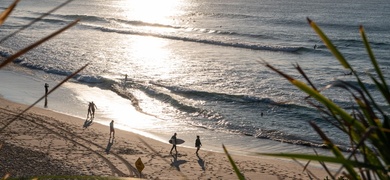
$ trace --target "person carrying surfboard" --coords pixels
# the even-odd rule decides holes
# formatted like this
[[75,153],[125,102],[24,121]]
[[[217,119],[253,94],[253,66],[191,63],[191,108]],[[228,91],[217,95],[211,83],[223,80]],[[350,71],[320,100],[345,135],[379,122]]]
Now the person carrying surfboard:
[[174,133],[173,137],[172,135],[170,142],[171,140],[172,146],[172,147],[170,151],[170,154],[172,154],[172,150],[175,149],[177,155],[177,152],[178,154],[176,146],[177,142],[176,139],[177,141],[176,135],[178,134]]

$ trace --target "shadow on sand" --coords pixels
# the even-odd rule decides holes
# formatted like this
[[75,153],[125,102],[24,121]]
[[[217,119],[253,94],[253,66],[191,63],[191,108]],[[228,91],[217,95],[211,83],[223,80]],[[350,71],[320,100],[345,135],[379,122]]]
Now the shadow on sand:
[[175,155],[172,155],[173,159],[172,161],[171,159],[172,164],[171,162],[171,166],[177,167],[175,168],[179,171],[180,171],[180,167],[178,167],[182,164],[186,163],[188,161],[184,160],[178,160],[177,157],[179,156]]
[[205,170],[205,163],[203,159],[197,154],[198,159],[198,163],[202,169],[204,172]]
[[83,126],[85,128],[89,128],[87,127],[91,126],[92,122],[93,122],[93,118],[88,118],[90,119],[87,118],[84,123]]
[[112,138],[110,137],[106,148],[105,151],[108,155],[109,153],[111,148],[114,143],[114,138]]

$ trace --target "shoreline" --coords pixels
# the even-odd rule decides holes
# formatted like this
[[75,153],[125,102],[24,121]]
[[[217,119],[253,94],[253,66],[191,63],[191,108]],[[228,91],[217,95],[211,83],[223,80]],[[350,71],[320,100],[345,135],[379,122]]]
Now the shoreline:
[[[75,170],[79,173],[74,175],[116,177],[139,177],[134,164],[139,157],[145,166],[141,177],[148,179],[237,179],[235,174],[225,154],[201,149],[196,157],[195,148],[187,148],[178,146],[179,153],[177,157],[171,156],[169,152],[171,145],[146,137],[140,136],[134,133],[116,129],[115,140],[109,139],[109,127],[95,122],[83,129],[83,119],[39,108],[34,107],[22,115],[24,121],[16,120],[2,132],[2,143],[8,144],[37,152],[44,153],[47,157],[43,158],[55,162],[61,162],[63,170],[67,172]],[[239,168],[247,179],[284,179],[309,179],[307,172],[302,172],[303,167],[291,160],[260,156],[231,155]],[[27,106],[0,98],[1,119],[8,120],[13,117],[16,112],[23,110]],[[326,178],[326,173],[321,167],[313,165],[308,168],[314,175],[321,179]],[[3,176],[7,172],[16,172],[19,167],[3,167],[0,175]],[[45,172],[39,172],[40,168],[36,167],[35,174],[25,174],[21,176],[30,176],[39,175]],[[11,162],[27,161],[23,159],[6,159]],[[56,174],[47,174],[52,175],[64,174],[61,171]],[[5,126],[3,121],[1,126]]]
[[[260,152],[267,153],[277,152],[281,153],[285,152],[298,153],[313,153],[313,150],[309,147],[266,139],[259,139],[255,137],[234,133],[227,133],[223,131],[217,131],[189,125],[177,119],[172,119],[163,115],[159,117],[137,111],[136,109],[128,99],[118,96],[118,94],[110,90],[102,89],[98,87],[90,86],[69,81],[48,96],[48,107],[44,108],[44,103],[40,102],[35,106],[38,107],[51,110],[60,113],[85,119],[87,112],[88,102],[93,101],[97,104],[98,108],[96,113],[95,122],[108,126],[111,120],[115,120],[116,128],[128,131],[166,143],[173,133],[178,133],[179,137],[187,141],[181,146],[192,147],[195,139],[196,135],[200,135],[204,148],[211,151],[222,152],[221,144],[225,144],[231,153],[243,155]],[[0,81],[8,85],[0,88],[0,93],[4,99],[23,104],[31,104],[43,95],[44,91],[44,84],[49,83],[50,87],[54,86],[61,77],[49,77],[43,78],[39,75],[34,75],[5,70],[0,72]],[[317,149],[318,153],[328,153],[324,149]]]

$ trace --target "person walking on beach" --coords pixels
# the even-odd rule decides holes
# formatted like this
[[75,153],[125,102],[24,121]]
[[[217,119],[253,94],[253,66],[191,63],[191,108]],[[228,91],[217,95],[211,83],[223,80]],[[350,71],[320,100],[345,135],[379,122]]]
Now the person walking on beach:
[[91,116],[92,118],[91,105],[91,101],[90,103],[89,101],[88,106],[87,119]]
[[44,86],[45,88],[45,96],[47,96],[48,92],[49,84],[47,83],[46,82]]
[[44,87],[45,89],[45,102],[44,106],[46,109],[47,106],[47,101],[48,103],[47,98],[47,97],[49,85],[48,83],[45,83]]
[[172,145],[172,147],[170,151],[170,154],[172,154],[172,150],[175,149],[177,155],[178,152],[177,151],[176,145],[177,141],[175,140],[177,140],[176,135],[177,135],[175,132],[174,134],[171,138],[170,141]]
[[197,138],[195,142],[195,147],[197,148],[196,153],[198,156],[198,152],[200,148],[202,145],[200,139],[200,138],[198,135]]
[[112,135],[113,139],[115,135],[114,123],[114,120],[112,120],[110,124],[110,139]]
[[97,110],[97,106],[95,105],[93,101],[91,102],[91,106],[92,118],[94,118],[95,112],[95,107]]
[[93,118],[94,118],[95,111],[95,107],[97,110],[97,107],[94,103],[93,101],[89,103],[88,111],[87,118],[88,118],[90,114],[92,119]]

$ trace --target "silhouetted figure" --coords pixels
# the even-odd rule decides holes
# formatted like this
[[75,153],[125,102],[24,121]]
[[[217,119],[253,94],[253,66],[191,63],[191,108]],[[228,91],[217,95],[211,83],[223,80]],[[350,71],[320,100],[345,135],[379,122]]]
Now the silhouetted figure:
[[197,148],[196,153],[198,156],[198,152],[200,148],[202,145],[201,140],[200,142],[200,138],[198,135],[197,138],[195,142],[195,147]]
[[93,100],[92,102],[89,102],[88,110],[87,117],[87,119],[90,115],[92,119],[94,118],[95,110],[96,108],[97,110],[97,106],[94,104]]
[[263,112],[261,112],[261,118],[263,116]]
[[48,89],[49,87],[48,83],[45,83],[45,87],[44,85],[45,89],[45,95],[49,94],[48,93]]
[[91,102],[89,102],[88,105],[87,118],[88,119],[91,114],[92,117],[91,112],[92,114],[91,109]]
[[344,73],[344,75],[352,75],[353,72],[351,71],[348,73]]
[[45,86],[45,102],[44,107],[47,108],[47,102],[48,104],[47,98],[48,90],[49,86],[48,83],[45,83],[44,88]]
[[91,104],[92,118],[94,118],[95,112],[95,107],[97,110],[97,107],[92,100]]
[[122,86],[123,84],[123,88],[127,88],[128,75],[126,73],[125,76]]
[[177,150],[176,146],[177,142],[176,140],[177,140],[176,134],[177,135],[175,132],[174,134],[171,138],[170,142],[172,143],[172,147],[170,151],[170,153],[171,155],[174,148],[176,152],[176,155],[178,153]]
[[113,139],[115,135],[114,123],[114,120],[112,120],[110,124],[110,139],[112,135]]

